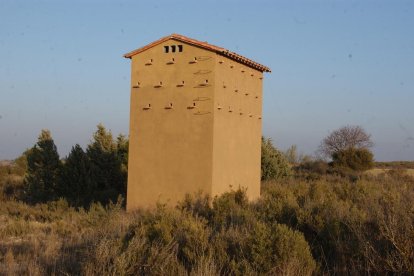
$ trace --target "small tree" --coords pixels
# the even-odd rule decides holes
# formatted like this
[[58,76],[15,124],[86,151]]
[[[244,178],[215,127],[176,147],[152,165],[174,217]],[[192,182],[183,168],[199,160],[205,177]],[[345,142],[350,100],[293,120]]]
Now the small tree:
[[27,174],[25,179],[25,183],[27,186],[29,200],[33,202],[42,202],[51,200],[57,197],[56,185],[61,164],[57,150],[49,130],[42,130],[40,135],[39,135],[37,144],[35,144],[33,148],[28,151],[27,156]]
[[352,148],[357,149],[368,149],[374,145],[371,139],[371,135],[366,133],[366,131],[360,126],[344,126],[334,131],[324,138],[319,147],[319,151],[323,156],[327,157],[332,158],[334,154],[344,150]]
[[373,163],[373,155],[369,148],[372,147],[373,143],[369,134],[367,134],[363,128],[359,126],[346,126],[334,131],[323,140],[318,150],[326,157],[330,157],[332,161],[331,165],[338,168],[345,168],[358,171],[366,170],[372,167]]
[[261,180],[281,179],[287,177],[291,175],[291,170],[288,162],[282,152],[281,152],[273,146],[271,139],[267,137],[267,139],[262,137],[261,154]]

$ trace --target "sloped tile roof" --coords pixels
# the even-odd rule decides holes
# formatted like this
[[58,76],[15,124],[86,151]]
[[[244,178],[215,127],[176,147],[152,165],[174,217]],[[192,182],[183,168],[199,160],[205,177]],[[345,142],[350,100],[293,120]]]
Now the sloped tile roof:
[[221,47],[210,44],[206,42],[199,41],[179,34],[171,34],[171,35],[164,37],[145,46],[130,52],[124,55],[125,58],[130,58],[135,55],[153,47],[159,44],[171,39],[179,41],[205,49],[227,57],[238,62],[246,65],[262,72],[271,72],[271,69],[254,61]]

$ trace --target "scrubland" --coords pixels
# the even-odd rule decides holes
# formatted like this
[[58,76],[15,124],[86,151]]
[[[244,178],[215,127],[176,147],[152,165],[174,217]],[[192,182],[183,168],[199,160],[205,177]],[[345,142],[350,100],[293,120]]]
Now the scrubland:
[[253,203],[247,201],[243,190],[236,190],[216,198],[210,198],[204,194],[189,195],[174,208],[166,207],[161,201],[155,208],[125,213],[121,197],[118,202],[105,205],[93,204],[87,209],[71,207],[64,199],[30,205],[20,200],[23,192],[21,177],[10,174],[0,182],[0,275],[258,275],[269,274],[273,275],[390,274],[414,274],[414,178],[402,170],[394,170],[376,174],[347,175],[312,173],[301,173],[284,180],[262,182],[262,197]]

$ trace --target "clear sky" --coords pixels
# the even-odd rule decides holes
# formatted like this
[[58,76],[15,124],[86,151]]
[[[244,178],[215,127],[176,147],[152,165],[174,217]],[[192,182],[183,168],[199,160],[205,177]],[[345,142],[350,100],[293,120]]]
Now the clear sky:
[[0,0],[0,159],[13,159],[35,143],[42,128],[50,129],[61,156],[65,156],[74,144],[87,145],[98,123],[102,123],[116,135],[120,133],[128,134],[130,79],[130,60],[122,58],[123,54],[171,33],[178,33],[223,47],[252,59],[271,68],[273,72],[265,75],[264,84],[263,135],[271,138],[282,151],[295,143],[304,154],[313,154],[321,141],[329,132],[347,124],[363,126],[371,135],[375,144],[373,151],[377,160],[414,160],[414,1],[347,1],[278,1],[274,0],[224,1],[76,1],[32,1]]

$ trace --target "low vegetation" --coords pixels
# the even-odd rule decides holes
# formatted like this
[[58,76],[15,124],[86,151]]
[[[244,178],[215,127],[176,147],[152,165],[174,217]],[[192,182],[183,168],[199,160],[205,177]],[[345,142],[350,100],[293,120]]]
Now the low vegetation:
[[47,203],[32,205],[13,200],[4,200],[0,206],[0,274],[20,274],[119,275],[154,274],[229,275],[282,274],[286,275],[337,274],[361,274],[414,273],[414,178],[404,175],[384,175],[376,177],[363,177],[355,183],[343,177],[325,176],[318,180],[292,179],[281,182],[272,181],[263,183],[262,197],[257,202],[247,202],[244,191],[235,191],[210,200],[206,195],[189,195],[172,210],[159,203],[157,208],[127,213],[123,210],[121,201],[105,206],[93,203],[88,210],[71,208],[65,200],[52,201]]
[[[354,169],[344,163],[339,166],[334,162],[296,158],[292,149],[288,158],[275,148],[268,139],[262,148],[262,166],[267,176],[262,183],[262,197],[256,201],[248,202],[244,190],[232,191],[215,198],[202,194],[188,195],[173,209],[160,202],[155,208],[126,213],[124,207],[122,184],[112,187],[110,183],[92,178],[81,178],[88,172],[112,165],[112,172],[121,176],[126,173],[126,140],[122,137],[114,141],[107,131],[99,128],[87,150],[75,146],[69,156],[63,160],[50,158],[58,169],[49,185],[44,180],[52,174],[40,175],[38,171],[29,169],[47,163],[38,161],[31,165],[30,156],[42,159],[30,149],[16,160],[0,166],[0,275],[258,275],[381,274],[414,274],[414,177],[400,167],[388,169],[376,174],[371,174],[359,169]],[[37,198],[29,188],[40,184],[49,192]],[[88,192],[91,186],[104,193]],[[49,142],[48,154],[53,153],[53,145]],[[42,148],[39,141],[52,140],[40,139],[35,147]],[[36,181],[31,180],[29,175],[38,177]]]

